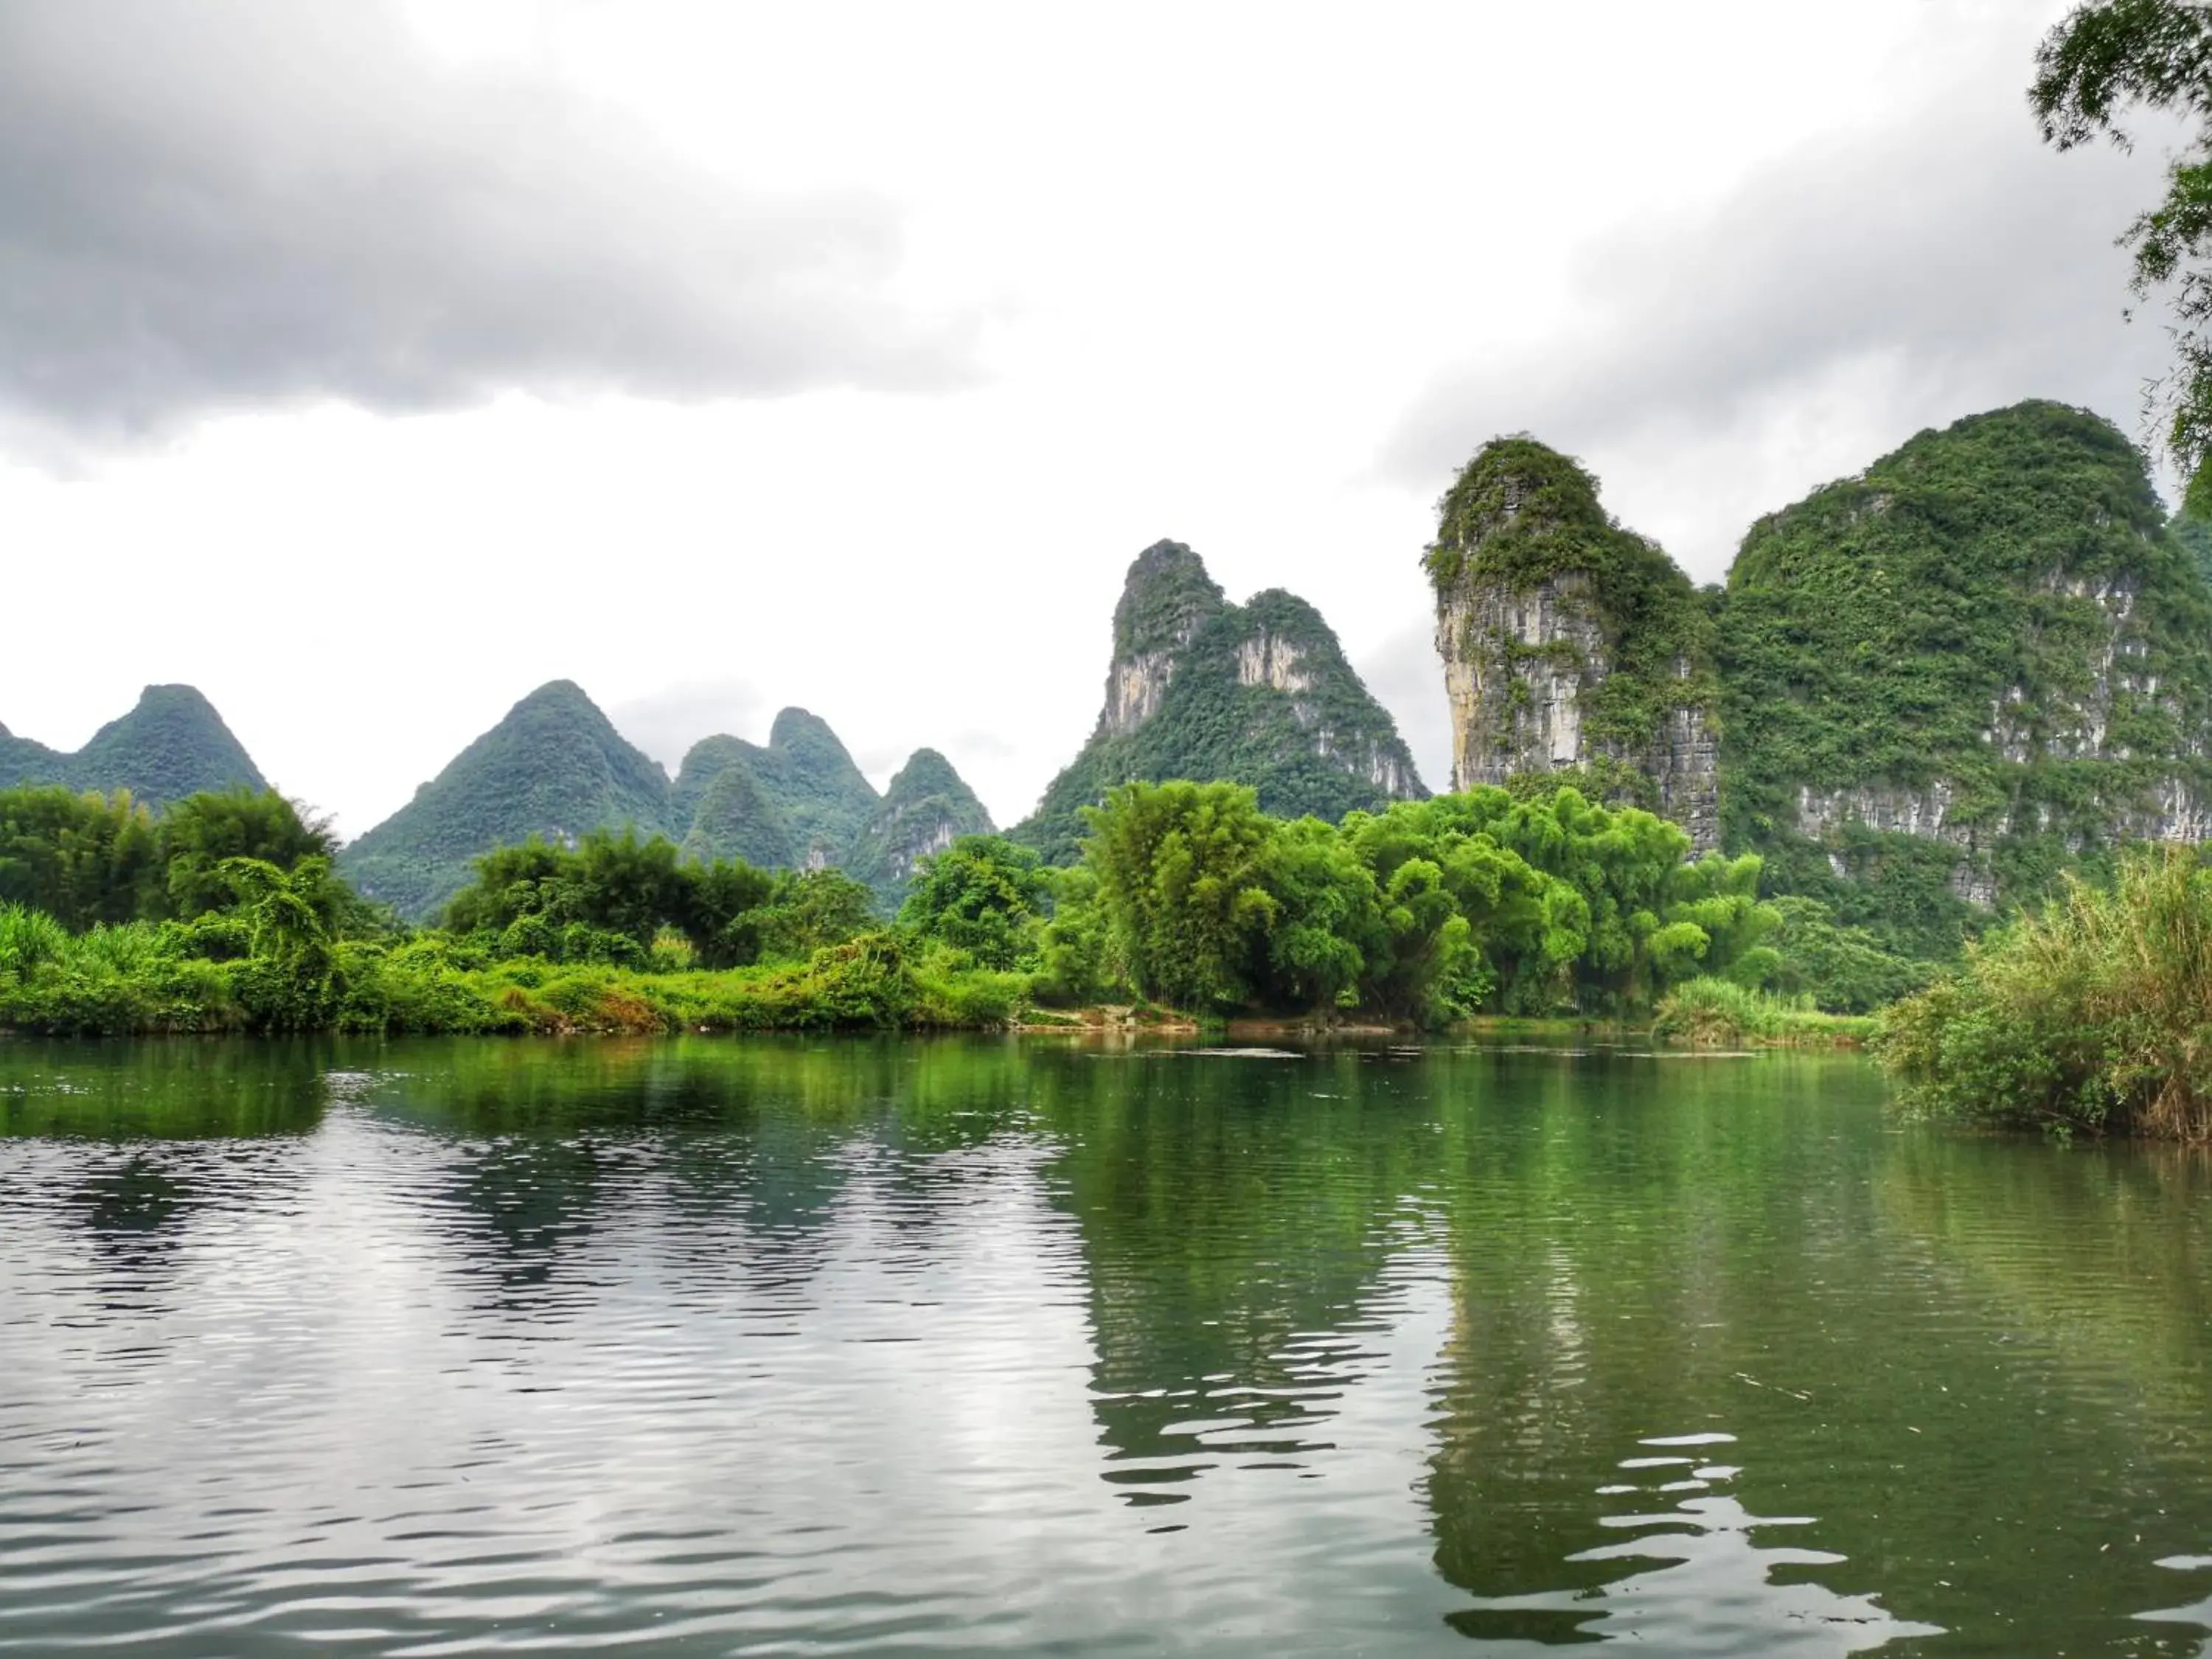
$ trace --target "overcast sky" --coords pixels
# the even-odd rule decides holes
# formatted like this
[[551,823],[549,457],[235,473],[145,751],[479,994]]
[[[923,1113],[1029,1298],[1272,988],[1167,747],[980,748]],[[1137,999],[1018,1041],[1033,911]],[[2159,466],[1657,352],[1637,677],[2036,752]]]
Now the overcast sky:
[[711,731],[759,738],[787,702],[825,716],[879,784],[916,745],[944,750],[1005,824],[1023,816],[1096,719],[1122,572],[1156,538],[1189,542],[1234,598],[1279,585],[1318,605],[1441,787],[1447,726],[1419,556],[1451,471],[1491,434],[1524,428],[1592,465],[1611,508],[1706,580],[1722,576],[1746,524],[1932,424],[2030,395],[2088,404],[2136,432],[2141,384],[2163,357],[2157,326],[2122,322],[2126,264],[2112,239],[2155,193],[2161,150],[2048,152],[2024,107],[2033,45],[2060,0],[1589,0],[1580,5],[760,6],[496,0],[0,0],[0,538],[9,605],[0,722],[72,748],[155,681],[200,685],[278,786],[366,830],[538,683],[573,678],[665,763]]

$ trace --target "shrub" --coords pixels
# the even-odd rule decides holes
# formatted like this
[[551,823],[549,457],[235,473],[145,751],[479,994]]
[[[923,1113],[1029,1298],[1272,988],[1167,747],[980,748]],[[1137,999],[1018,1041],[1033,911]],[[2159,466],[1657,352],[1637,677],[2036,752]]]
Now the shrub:
[[2212,1139],[2212,866],[2196,848],[2142,850],[2123,860],[2115,884],[2101,888],[2069,876],[2063,895],[1970,948],[1965,965],[1885,1013],[1879,1047],[1907,1109],[1932,1116],[2009,1127],[2040,1127],[2060,1133],[2128,1133],[2198,1141]]

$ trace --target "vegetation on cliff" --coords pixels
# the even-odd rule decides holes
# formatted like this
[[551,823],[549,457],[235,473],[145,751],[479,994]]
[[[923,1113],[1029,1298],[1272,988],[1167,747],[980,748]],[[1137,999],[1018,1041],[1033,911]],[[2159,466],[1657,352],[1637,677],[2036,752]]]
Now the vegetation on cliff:
[[[1707,602],[1660,546],[1619,524],[1601,505],[1597,481],[1577,462],[1527,435],[1491,440],[1463,467],[1438,505],[1438,528],[1424,563],[1442,604],[1467,588],[1494,586],[1519,595],[1551,583],[1594,620],[1606,653],[1605,662],[1563,664],[1585,678],[1577,706],[1583,732],[1593,741],[1585,759],[1607,751],[1629,757],[1649,751],[1671,712],[1686,707],[1710,714],[1715,701],[1712,617]],[[1449,643],[1463,654],[1490,657],[1510,677],[1524,654],[1559,649],[1508,638],[1466,638]]]
[[708,859],[737,857],[770,866],[844,862],[878,804],[877,793],[827,722],[802,708],[788,708],[777,714],[765,747],[726,736],[712,737],[693,746],[669,793],[666,827],[696,856]]
[[1340,819],[1347,812],[1426,793],[1394,721],[1358,679],[1332,630],[1312,605],[1279,589],[1262,592],[1241,606],[1228,604],[1195,554],[1179,544],[1162,542],[1135,562],[1115,611],[1106,705],[1095,732],[1074,761],[1051,781],[1033,817],[1012,833],[1058,866],[1075,860],[1086,830],[1083,814],[1122,782],[1184,779],[1240,783],[1254,789],[1261,809],[1273,814]]
[[650,832],[661,827],[668,782],[659,766],[622,738],[584,691],[568,681],[556,681],[534,690],[418,791],[409,805],[348,845],[339,866],[364,895],[410,918],[426,918],[468,883],[476,857],[532,836],[571,842],[598,828],[634,825]]
[[839,862],[845,872],[866,886],[887,908],[896,909],[905,896],[920,864],[966,836],[988,835],[993,827],[987,810],[949,762],[934,749],[918,750],[890,782],[884,793],[847,844]]
[[[2034,401],[1923,433],[1856,478],[1832,484],[1752,527],[1729,576],[1719,640],[1723,684],[1723,801],[1725,844],[1761,852],[1778,887],[1828,902],[1842,922],[1869,927],[1885,946],[1929,957],[1948,956],[1978,919],[1969,893],[2026,901],[2051,890],[2059,873],[2138,833],[2173,780],[2212,799],[2212,774],[2200,751],[2212,713],[2212,589],[2166,525],[2141,455],[2112,426],[2088,412]],[[1918,834],[1881,825],[1883,807]]]

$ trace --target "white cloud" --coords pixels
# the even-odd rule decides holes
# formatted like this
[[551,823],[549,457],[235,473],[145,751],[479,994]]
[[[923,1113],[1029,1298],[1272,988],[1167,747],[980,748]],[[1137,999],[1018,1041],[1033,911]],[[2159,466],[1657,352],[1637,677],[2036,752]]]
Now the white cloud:
[[[1710,577],[1749,521],[1934,422],[2028,394],[2083,400],[2126,422],[2161,337],[2120,324],[2123,267],[2110,246],[2157,159],[2043,151],[2022,101],[2033,42],[2060,0],[1725,0],[1515,8],[1388,3],[1352,12],[1129,3],[1105,15],[1017,4],[420,3],[404,15],[331,3],[133,8],[128,52],[91,49],[123,8],[90,1],[0,13],[0,401],[90,454],[73,482],[0,447],[0,557],[15,627],[0,661],[0,717],[15,732],[71,747],[155,680],[200,685],[273,779],[365,830],[537,684],[572,678],[668,758],[707,725],[752,735],[786,703],[819,713],[880,774],[924,744],[943,750],[1003,823],[1022,817],[1092,726],[1123,570],[1161,536],[1192,544],[1232,597],[1280,586],[1316,604],[1399,718],[1431,784],[1444,783],[1442,693],[1419,556],[1450,470],[1493,431],[1528,428],[1593,464],[1616,511]],[[48,134],[51,178],[23,161],[29,134]],[[161,447],[102,446],[144,429],[172,434]]]

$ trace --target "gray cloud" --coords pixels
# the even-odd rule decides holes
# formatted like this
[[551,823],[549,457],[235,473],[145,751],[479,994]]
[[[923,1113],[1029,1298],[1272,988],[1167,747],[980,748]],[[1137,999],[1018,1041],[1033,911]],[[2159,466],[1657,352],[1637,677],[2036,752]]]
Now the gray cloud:
[[384,8],[357,0],[32,0],[0,8],[0,410],[66,442],[100,444],[159,434],[211,410],[332,398],[383,412],[464,407],[513,387],[556,396],[611,391],[672,399],[775,394],[831,385],[925,388],[958,382],[969,369],[967,330],[905,317],[884,294],[900,252],[890,209],[858,195],[757,195],[669,157],[638,129],[551,82],[440,67]]
[[764,742],[770,708],[762,693],[749,682],[738,679],[684,682],[606,708],[609,720],[632,744],[674,774],[692,745],[705,737],[723,733]]
[[[1739,475],[1761,464],[1743,453],[1781,426],[1810,418],[1820,386],[1856,375],[1850,414],[1897,441],[1921,427],[2033,395],[2090,406],[2134,431],[2146,377],[2159,371],[2166,342],[2154,321],[2122,322],[2128,264],[2112,240],[2133,213],[2159,194],[2157,143],[2129,156],[2105,150],[2058,156],[2040,145],[2016,89],[1976,87],[1877,137],[1797,154],[1763,167],[1711,211],[1595,241],[1577,263],[1574,310],[1591,320],[1577,333],[1446,372],[1410,408],[1384,456],[1395,476],[1439,486],[1479,444],[1497,433],[1525,429],[1612,472],[1664,471],[1664,458],[1695,459],[1701,488],[1727,495],[1731,538],[1750,515],[1790,499],[1741,500],[1746,488],[1802,489],[1821,478],[1722,478],[1732,453]],[[1824,452],[1816,433],[1801,435],[1800,451]],[[1651,477],[1646,496],[1667,497],[1668,481]]]

